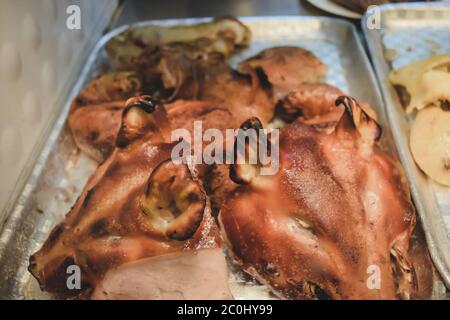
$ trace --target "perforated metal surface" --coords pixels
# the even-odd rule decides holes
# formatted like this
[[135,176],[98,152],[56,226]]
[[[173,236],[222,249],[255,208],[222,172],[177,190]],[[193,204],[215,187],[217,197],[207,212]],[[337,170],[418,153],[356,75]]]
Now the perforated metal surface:
[[[388,23],[382,34],[383,45],[385,49],[393,50],[393,56],[385,56],[386,60],[392,63],[392,69],[397,69],[412,63],[429,57],[438,54],[450,53],[450,12],[444,17],[441,16],[446,12],[438,11],[428,17],[429,24],[425,27],[419,25],[403,25],[403,23],[396,24],[393,22]],[[443,23],[443,20],[436,19],[436,14],[447,20],[447,23]]]

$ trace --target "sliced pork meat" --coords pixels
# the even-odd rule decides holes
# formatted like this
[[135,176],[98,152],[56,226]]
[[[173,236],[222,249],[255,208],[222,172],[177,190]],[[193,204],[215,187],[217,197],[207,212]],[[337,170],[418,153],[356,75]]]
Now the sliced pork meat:
[[232,299],[228,286],[227,268],[223,252],[221,248],[214,249],[203,249],[196,251],[187,251],[158,256],[130,262],[108,272],[93,293],[92,299],[113,300],[216,300]]

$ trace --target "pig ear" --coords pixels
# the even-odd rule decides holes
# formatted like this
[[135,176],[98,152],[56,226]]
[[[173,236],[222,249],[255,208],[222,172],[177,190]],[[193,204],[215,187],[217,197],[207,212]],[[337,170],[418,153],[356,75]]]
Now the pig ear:
[[336,101],[336,106],[344,105],[345,110],[335,129],[335,133],[343,137],[348,133],[355,132],[359,133],[361,140],[366,143],[372,144],[380,139],[382,133],[382,129],[375,119],[374,111],[367,106],[360,105],[356,100],[348,96],[341,96]]
[[184,164],[175,164],[170,159],[163,162],[154,169],[150,176],[145,194],[140,203],[142,211],[142,224],[145,230],[155,235],[165,238],[181,241],[187,240],[192,237],[200,226],[207,204],[207,199],[203,188],[197,177],[191,168]]
[[156,134],[163,142],[167,136],[170,129],[170,125],[167,119],[165,108],[159,101],[154,99],[150,96],[145,95],[131,98],[127,100],[125,109],[123,110],[121,124],[116,140],[116,146],[119,148],[124,148],[131,142],[149,133],[155,136]]
[[[250,184],[253,179],[257,176],[261,165],[258,152],[259,139],[264,139],[268,140],[268,138],[262,131],[263,127],[261,121],[257,118],[254,117],[249,119],[242,124],[235,140],[234,147],[234,160],[230,167],[230,177],[236,184]],[[270,142],[267,140],[268,146],[270,146]]]
[[391,248],[390,252],[391,260],[391,267],[396,279],[399,294],[402,299],[407,300],[412,299],[411,295],[418,290],[418,281],[415,269],[409,258],[408,254],[404,252],[401,247],[394,244]]

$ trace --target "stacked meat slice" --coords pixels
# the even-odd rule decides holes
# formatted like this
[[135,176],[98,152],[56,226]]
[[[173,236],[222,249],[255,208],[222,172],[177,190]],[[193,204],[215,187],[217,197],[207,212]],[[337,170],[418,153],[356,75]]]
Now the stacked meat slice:
[[[432,266],[419,229],[415,227],[415,214],[403,173],[399,165],[377,146],[381,131],[374,112],[368,105],[358,103],[336,88],[323,83],[328,68],[313,54],[300,47],[277,47],[268,49],[240,63],[235,71],[225,61],[234,51],[246,45],[250,36],[248,29],[234,18],[223,18],[206,25],[130,30],[111,40],[108,46],[113,71],[92,81],[74,101],[68,120],[74,139],[79,148],[101,163],[64,221],[55,228],[42,248],[30,258],[30,270],[44,290],[67,296],[102,299],[212,299],[232,298],[227,281],[227,270],[222,237],[234,262],[281,297],[299,299],[427,298],[430,294]],[[255,168],[264,164],[185,164],[172,161],[171,155],[175,143],[170,140],[174,129],[185,129],[193,135],[195,121],[202,121],[202,130],[217,129],[225,135],[225,129],[260,129],[269,124],[274,117],[280,117],[287,122],[280,135],[279,171],[274,175],[260,176]],[[72,264],[81,268],[82,286],[80,290],[68,290],[66,269]]]

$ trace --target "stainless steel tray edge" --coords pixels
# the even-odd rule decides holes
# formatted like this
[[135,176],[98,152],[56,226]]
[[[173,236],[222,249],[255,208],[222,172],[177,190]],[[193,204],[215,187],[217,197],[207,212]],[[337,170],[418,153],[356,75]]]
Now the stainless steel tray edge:
[[[385,105],[386,112],[396,143],[400,159],[405,169],[416,208],[423,226],[431,257],[444,282],[446,287],[450,289],[450,255],[448,237],[445,222],[429,185],[429,181],[420,171],[416,165],[409,150],[409,135],[405,135],[404,132],[409,132],[409,126],[404,113],[399,103],[395,92],[389,82],[387,76],[390,71],[384,57],[380,30],[372,29],[367,29],[367,20],[370,16],[366,13],[361,20],[361,24],[365,40],[369,51]],[[380,6],[382,21],[383,23],[383,13],[394,10],[404,11],[419,10],[450,10],[450,3],[441,3],[423,4],[413,3],[411,4],[389,4]]]

